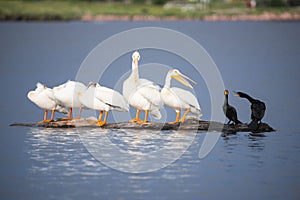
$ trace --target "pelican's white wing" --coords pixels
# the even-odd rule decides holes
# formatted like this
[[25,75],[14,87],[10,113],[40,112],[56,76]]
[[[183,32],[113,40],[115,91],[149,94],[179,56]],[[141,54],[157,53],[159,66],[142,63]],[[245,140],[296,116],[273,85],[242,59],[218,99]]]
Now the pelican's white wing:
[[82,107],[82,105],[79,100],[78,95],[79,93],[83,93],[84,92],[86,88],[84,84],[79,82],[71,81],[70,80],[65,83],[56,87],[53,88],[54,97],[56,98],[57,102],[66,107],[70,107],[77,108]]
[[162,105],[162,100],[160,94],[160,87],[152,82],[145,79],[139,79],[141,80],[139,83],[141,82],[142,83],[138,85],[137,92],[139,93],[152,104],[156,107],[159,107],[159,109]]
[[124,98],[121,94],[116,91],[109,88],[103,87],[97,87],[95,91],[95,97],[106,104],[107,104],[113,109],[121,111],[129,111],[129,106],[126,102]]
[[36,83],[36,87],[35,91],[38,93],[42,93],[42,92],[49,98],[54,101],[55,101],[55,99],[52,89],[47,87],[47,86],[39,82]]
[[95,88],[89,87],[84,93],[80,93],[79,96],[79,100],[83,106],[87,109],[100,110],[109,110],[109,106],[95,97]]
[[28,94],[28,98],[39,107],[43,109],[50,110],[54,109],[59,112],[66,113],[67,113],[67,110],[62,107],[63,106],[58,105],[54,96],[52,89],[48,88],[44,85],[40,83],[37,83],[36,85],[37,87],[35,91],[30,91]]
[[147,85],[151,85],[155,87],[156,89],[160,91],[161,89],[161,87],[153,82],[150,81],[146,79],[139,79],[138,84],[138,88],[140,86]]
[[42,92],[42,90],[43,92],[45,87],[42,83],[38,82],[36,83],[36,87],[35,91],[38,93]]
[[201,109],[197,99],[194,94],[193,94],[189,91],[180,88],[174,87],[170,88],[170,90],[177,95],[180,99],[181,100],[185,103],[191,106],[191,112],[200,116],[202,116],[201,111]]
[[49,98],[54,101],[57,102],[56,98],[55,97],[52,89],[48,88],[47,88],[44,90],[46,94],[48,97]]
[[63,106],[59,104],[59,102],[55,97],[52,89],[51,88],[47,88],[47,86],[44,91],[47,96],[50,100],[54,101],[56,105],[55,107],[55,111],[65,114],[69,114],[68,113],[67,109]]

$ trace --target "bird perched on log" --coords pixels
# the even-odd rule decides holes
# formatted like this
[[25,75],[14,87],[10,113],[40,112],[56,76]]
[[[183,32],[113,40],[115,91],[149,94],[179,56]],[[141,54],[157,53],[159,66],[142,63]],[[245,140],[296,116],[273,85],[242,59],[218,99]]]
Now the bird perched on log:
[[248,127],[252,130],[256,130],[258,128],[258,124],[261,123],[262,118],[263,118],[265,113],[266,107],[265,103],[257,99],[252,98],[252,97],[245,93],[241,92],[236,92],[236,96],[241,97],[239,98],[244,98],[248,99],[248,100],[251,104],[251,122],[250,122]]
[[237,111],[236,110],[233,106],[229,105],[228,100],[228,94],[229,94],[228,90],[224,90],[225,99],[224,102],[223,107],[223,111],[225,115],[229,120],[227,124],[230,124],[231,121],[235,122],[233,123],[236,124],[241,124],[241,123],[238,119],[237,115]]
[[[161,119],[161,114],[160,109],[163,103],[161,99],[160,92],[160,87],[154,83],[146,79],[142,79],[139,77],[138,64],[139,59],[140,61],[140,56],[139,52],[135,51],[132,55],[132,71],[130,76],[124,81],[123,86],[123,95],[128,103],[134,108],[136,109],[136,117],[129,121],[140,123],[147,123],[149,112],[155,119]],[[139,117],[141,111],[145,111],[145,117],[143,121]]]
[[[183,74],[178,70],[176,69],[172,69],[167,73],[165,81],[165,85],[161,91],[161,97],[164,103],[171,108],[173,108],[176,112],[176,120],[173,122],[169,122],[172,124],[180,122],[184,122],[185,119],[188,113],[192,113],[198,117],[202,117],[201,109],[197,99],[194,94],[187,90],[182,89],[177,87],[171,87],[171,80],[172,78],[178,81],[184,85],[190,88],[193,88],[189,82],[188,81],[188,80],[195,84],[197,82],[195,82],[187,76]],[[185,111],[181,119],[179,121],[180,113],[181,115],[181,110],[185,110]]]
[[77,118],[80,119],[81,114],[83,106],[80,102],[79,99],[78,95],[79,93],[83,93],[86,89],[86,87],[83,83],[69,80],[65,83],[60,85],[53,88],[53,92],[54,96],[59,103],[65,107],[69,108],[69,113],[68,118],[64,118],[63,120],[72,120],[73,118],[72,114],[73,110],[73,108],[79,108],[79,113]]
[[[60,104],[59,103],[54,96],[53,91],[51,88],[49,88],[45,85],[38,82],[36,85],[36,89],[28,92],[27,96],[29,99],[31,101],[39,107],[43,109],[44,109],[44,116],[43,120],[38,123],[52,122],[54,119],[54,115],[55,111],[60,112],[66,114],[68,113],[66,109]],[[51,118],[48,120],[47,121],[48,110],[51,110]]]
[[[122,95],[118,92],[109,88],[101,86],[97,83],[90,83],[87,88],[85,92],[79,94],[79,101],[80,101],[82,105],[89,109],[99,110],[100,112],[98,120],[98,126],[102,126],[106,124],[107,117],[110,110],[114,110],[124,112],[128,112],[129,110],[129,106]],[[104,119],[102,122],[102,117],[104,111],[105,113]]]

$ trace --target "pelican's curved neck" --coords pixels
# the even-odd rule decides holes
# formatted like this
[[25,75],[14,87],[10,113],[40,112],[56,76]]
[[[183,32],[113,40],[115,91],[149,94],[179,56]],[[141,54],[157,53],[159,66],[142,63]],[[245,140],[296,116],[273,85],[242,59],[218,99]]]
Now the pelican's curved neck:
[[171,74],[169,71],[166,77],[165,82],[165,83],[164,87],[166,88],[170,88],[171,82]]

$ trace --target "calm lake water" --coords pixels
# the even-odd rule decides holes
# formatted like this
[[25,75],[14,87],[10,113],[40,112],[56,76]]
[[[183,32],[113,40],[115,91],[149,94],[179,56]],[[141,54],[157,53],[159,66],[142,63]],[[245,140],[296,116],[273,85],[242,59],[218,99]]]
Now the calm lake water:
[[[0,195],[1,199],[222,199],[300,199],[300,142],[299,116],[300,54],[300,23],[294,22],[165,22],[131,22],[89,23],[72,22],[68,23],[0,23],[0,88],[3,93],[1,97],[0,137]],[[196,134],[189,147],[179,159],[162,169],[147,173],[125,173],[111,168],[98,161],[86,148],[82,136],[77,129],[50,129],[19,127],[8,127],[12,122],[33,122],[41,120],[43,113],[27,99],[26,95],[29,90],[34,89],[36,81],[40,81],[51,87],[62,83],[69,79],[74,79],[81,64],[90,51],[102,41],[117,33],[137,27],[163,27],[179,31],[191,37],[204,47],[217,65],[226,87],[231,91],[244,91],[264,101],[267,105],[267,111],[264,120],[278,131],[271,133],[266,133],[264,137],[253,137],[246,133],[239,133],[235,135],[220,138],[210,154],[203,159],[199,159],[198,154],[206,133]],[[89,142],[97,145],[100,138],[106,136],[125,152],[133,152],[140,160],[145,155],[160,148],[172,141],[172,147],[184,146],[186,141],[181,132],[113,130],[103,131],[98,130],[83,130],[88,133],[97,132]],[[210,119],[210,97],[203,79],[195,74],[187,61],[165,52],[148,49],[141,49],[141,64],[158,63],[178,68],[198,82],[194,89],[201,106],[204,119]],[[131,52],[120,56],[103,75],[100,80],[103,85],[114,88],[121,75],[127,72],[131,65]],[[249,102],[230,95],[228,101],[237,108],[240,121],[249,122]],[[166,109],[167,120],[172,120],[175,116],[171,109]],[[114,119],[111,114],[108,120],[112,123]],[[126,162],[125,158],[120,158],[120,162]],[[106,51],[114,51],[117,46]],[[158,84],[165,83],[162,78]],[[99,58],[99,67],[101,67],[101,58]],[[173,136],[179,138],[176,142]]]

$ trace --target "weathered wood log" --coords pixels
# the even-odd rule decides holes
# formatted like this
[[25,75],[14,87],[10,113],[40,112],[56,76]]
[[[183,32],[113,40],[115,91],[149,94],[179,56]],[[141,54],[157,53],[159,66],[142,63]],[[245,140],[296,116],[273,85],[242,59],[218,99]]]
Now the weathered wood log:
[[69,121],[65,120],[58,119],[52,122],[46,123],[14,123],[10,126],[23,126],[34,127],[57,128],[68,128],[93,127],[93,128],[97,127],[107,129],[138,129],[161,130],[186,130],[209,131],[215,131],[222,132],[226,134],[233,134],[239,132],[253,132],[253,136],[263,136],[257,133],[269,132],[276,131],[266,123],[259,124],[258,130],[252,131],[248,128],[248,124],[239,124],[235,125],[231,124],[223,124],[219,122],[207,121],[200,120],[192,118],[187,119],[185,122],[173,124],[152,122],[142,124],[136,123],[126,122],[112,123],[108,123],[101,127],[97,126],[97,121],[93,119],[85,118],[87,119],[74,119]]

